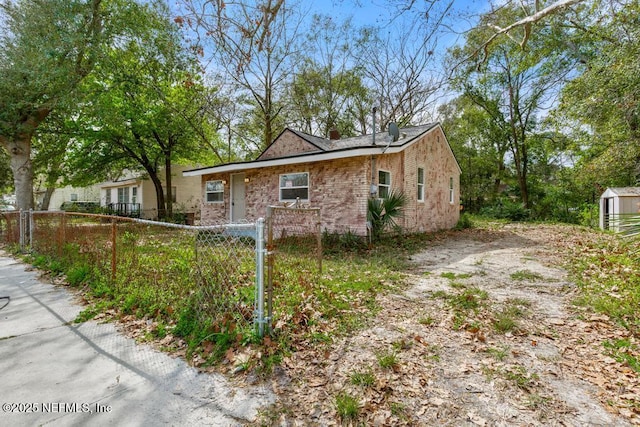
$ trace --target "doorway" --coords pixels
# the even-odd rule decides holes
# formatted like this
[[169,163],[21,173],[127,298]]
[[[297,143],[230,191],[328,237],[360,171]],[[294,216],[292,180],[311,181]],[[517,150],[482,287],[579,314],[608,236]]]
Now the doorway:
[[245,188],[245,173],[235,174],[231,175],[231,208],[230,217],[232,223],[240,222],[246,219]]

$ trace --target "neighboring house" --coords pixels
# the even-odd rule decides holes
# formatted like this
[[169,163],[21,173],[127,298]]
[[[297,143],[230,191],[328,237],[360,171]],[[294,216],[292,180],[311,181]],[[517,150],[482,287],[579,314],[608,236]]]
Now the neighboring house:
[[404,191],[408,201],[398,225],[408,231],[432,231],[454,227],[459,218],[459,179],[461,171],[440,125],[435,124],[399,129],[393,125],[394,137],[385,133],[340,139],[329,139],[313,136],[286,128],[264,151],[255,161],[228,164],[186,171],[184,175],[190,177],[201,177],[202,193],[201,219],[203,223],[225,221],[237,222],[247,220],[252,221],[265,216],[268,205],[283,205],[298,201],[307,206],[321,208],[322,229],[331,232],[344,232],[348,230],[359,235],[367,235],[367,201],[371,196],[382,197],[393,191]]
[[[54,190],[49,203],[48,210],[53,211],[59,211],[64,203],[75,202],[99,202],[100,198],[100,188],[97,184],[92,186],[84,187],[81,188],[68,186],[60,188]],[[46,189],[41,189],[39,188],[34,191],[34,195],[36,203],[36,210],[41,208]]]
[[[158,219],[156,191],[153,182],[144,175],[126,172],[117,180],[100,183],[100,204],[116,215],[140,217],[147,219]],[[183,176],[182,172],[189,168],[177,165],[173,166],[172,183],[173,209],[174,213],[195,214],[201,204],[200,179],[191,177]],[[164,172],[160,172],[160,178],[164,185]]]
[[626,218],[640,216],[640,187],[623,187],[619,188],[607,188],[600,198],[600,229],[609,229],[615,231],[621,231],[621,225]]

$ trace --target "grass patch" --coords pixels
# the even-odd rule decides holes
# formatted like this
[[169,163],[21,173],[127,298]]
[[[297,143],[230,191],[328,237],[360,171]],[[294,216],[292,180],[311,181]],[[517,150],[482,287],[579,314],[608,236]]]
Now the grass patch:
[[471,278],[473,274],[463,273],[458,274],[451,272],[444,272],[442,273],[441,273],[440,277],[445,278],[450,280],[463,279]]
[[543,280],[544,278],[540,274],[527,270],[520,270],[515,272],[510,275],[511,279],[519,281],[532,281]]
[[376,355],[379,366],[384,369],[396,369],[398,365],[398,361],[397,354],[394,350],[390,352],[383,352]]
[[335,406],[338,416],[342,422],[347,422],[354,421],[358,418],[360,407],[358,400],[353,396],[345,392],[342,392],[335,396]]
[[525,315],[525,311],[522,306],[529,306],[529,301],[513,299],[506,301],[506,305],[502,309],[502,310],[495,314],[492,325],[495,330],[500,333],[504,333],[511,332],[518,329],[519,325],[517,320]]
[[581,291],[581,295],[574,303],[591,308],[595,312],[606,314],[615,322],[627,329],[636,337],[640,337],[640,279],[640,266],[637,255],[640,250],[640,239],[630,240],[624,240],[603,234],[586,240],[580,248],[575,249],[568,266]]
[[409,419],[409,415],[410,413],[407,407],[403,403],[397,402],[391,402],[389,405],[389,409],[392,415],[398,418],[403,421],[408,421]]
[[517,323],[514,318],[505,312],[502,312],[497,314],[493,322],[493,326],[496,331],[501,333],[505,333],[513,331],[517,328]]
[[[405,271],[411,254],[424,249],[434,237],[429,234],[384,234],[373,248],[364,239],[349,232],[339,235],[324,234],[323,275],[318,274],[314,239],[291,237],[278,244],[273,285],[273,331],[268,340],[258,345],[253,324],[255,253],[252,239],[236,239],[226,243],[227,237],[216,231],[193,232],[146,224],[118,223],[116,231],[117,262],[114,280],[111,269],[111,218],[102,219],[67,216],[64,222],[56,220],[46,226],[39,223],[39,234],[34,237],[34,254],[29,257],[34,266],[57,274],[65,274],[69,285],[82,287],[89,305],[77,318],[78,322],[86,321],[107,310],[112,310],[115,316],[131,316],[153,322],[158,326],[146,332],[145,339],[161,339],[171,334],[187,343],[186,358],[199,366],[216,364],[233,355],[227,350],[250,345],[259,346],[253,354],[261,355],[260,360],[251,360],[248,365],[263,373],[268,373],[289,353],[308,345],[325,345],[334,339],[364,327],[381,309],[377,302],[380,294],[398,291],[405,286]],[[65,235],[66,242],[58,247],[59,239],[51,237]],[[66,228],[63,234],[54,229],[63,222]]]
[[425,326],[431,326],[435,324],[435,320],[433,317],[429,316],[425,316],[418,319],[418,323]]
[[451,281],[449,284],[450,287],[454,289],[466,289],[467,286],[465,284],[455,281]]
[[524,390],[528,390],[532,388],[536,383],[540,379],[538,375],[534,373],[530,373],[522,366],[515,366],[505,370],[504,369],[503,374],[504,378],[511,382],[517,387]]
[[637,373],[640,373],[640,352],[638,346],[632,343],[629,338],[625,338],[612,341],[607,340],[603,343],[603,347],[605,348],[608,355],[620,363],[624,364],[633,370]]
[[498,348],[496,347],[490,347],[486,349],[487,353],[488,353],[493,356],[496,360],[500,361],[504,361],[509,355],[509,347],[505,346],[502,346]]
[[372,387],[375,383],[376,379],[371,369],[363,371],[356,371],[351,374],[350,379],[352,384],[363,387]]
[[448,299],[449,304],[455,309],[462,310],[477,310],[480,306],[488,297],[488,293],[485,291],[478,288],[470,288],[463,291],[463,292],[450,297]]

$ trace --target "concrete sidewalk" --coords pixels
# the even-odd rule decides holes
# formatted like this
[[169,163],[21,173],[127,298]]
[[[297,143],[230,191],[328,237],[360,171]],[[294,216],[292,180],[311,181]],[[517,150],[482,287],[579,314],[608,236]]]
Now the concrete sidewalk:
[[[181,360],[174,359],[147,346],[138,344],[118,333],[113,325],[90,321],[74,325],[73,320],[82,309],[65,289],[38,281],[36,272],[26,271],[24,266],[0,251],[0,297],[10,296],[10,301],[0,312],[0,425],[15,426],[53,425],[57,426],[104,425],[124,426],[189,425],[235,426],[253,420],[260,408],[274,402],[274,397],[267,388],[235,388],[221,375],[201,374]],[[7,300],[0,300],[1,308]]]

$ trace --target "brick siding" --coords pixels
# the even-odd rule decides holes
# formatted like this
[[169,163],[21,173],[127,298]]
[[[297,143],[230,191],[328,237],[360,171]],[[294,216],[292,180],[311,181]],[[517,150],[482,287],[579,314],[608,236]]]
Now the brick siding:
[[[366,212],[371,182],[371,156],[362,156],[328,161],[245,170],[246,184],[246,219],[252,221],[266,216],[267,205],[284,205],[279,199],[279,175],[286,173],[309,172],[309,201],[302,204],[321,209],[322,230],[344,233],[348,230],[361,235],[366,235]],[[404,217],[398,223],[408,231],[429,232],[453,227],[459,219],[459,169],[440,127],[437,127],[400,153],[377,155],[375,161],[376,171],[375,176],[377,185],[377,169],[391,172],[392,190],[404,191],[408,199]],[[203,203],[201,217],[203,223],[219,222],[230,218],[230,173],[202,176],[202,192],[207,180],[225,180],[224,203]],[[417,201],[417,167],[423,167],[425,171],[425,195],[423,203]],[[454,202],[449,201],[449,178],[454,178]],[[292,132],[281,135],[287,138],[292,135],[300,139]],[[287,144],[271,144],[283,147]],[[206,200],[204,193],[201,200]]]

